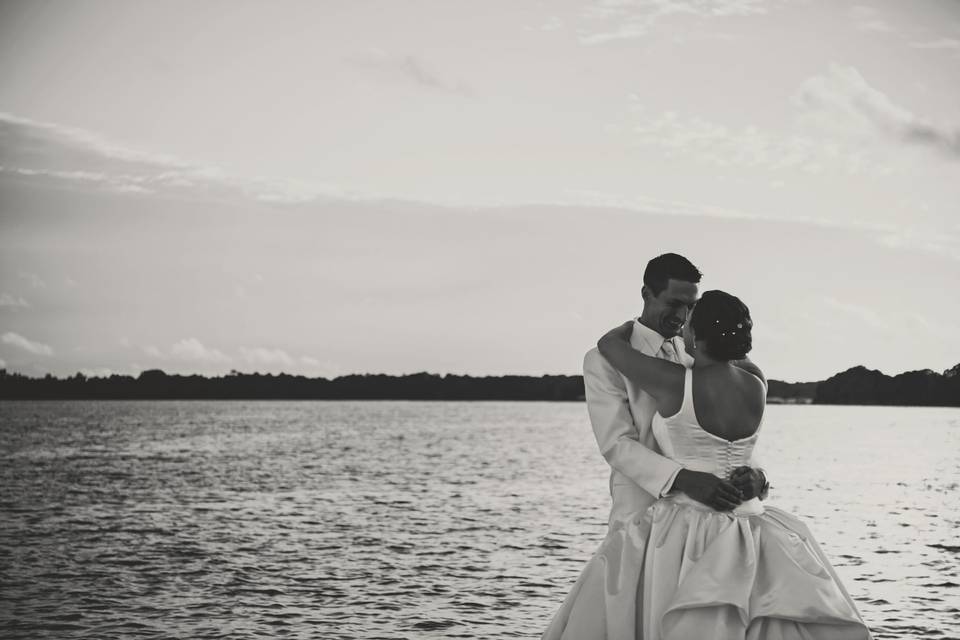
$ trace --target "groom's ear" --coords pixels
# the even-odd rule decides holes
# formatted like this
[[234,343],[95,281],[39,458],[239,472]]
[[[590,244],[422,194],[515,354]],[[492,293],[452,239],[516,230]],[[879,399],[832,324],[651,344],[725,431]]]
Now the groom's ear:
[[644,302],[647,302],[650,297],[651,297],[651,293],[649,289],[646,285],[643,285],[641,289],[641,295]]

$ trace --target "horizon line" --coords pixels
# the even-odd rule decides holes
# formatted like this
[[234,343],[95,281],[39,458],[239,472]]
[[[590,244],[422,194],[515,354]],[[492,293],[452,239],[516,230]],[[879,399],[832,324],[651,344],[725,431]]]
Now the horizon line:
[[[232,369],[227,373],[214,374],[169,372],[159,368],[144,369],[136,373],[125,373],[117,372],[88,374],[81,370],[61,376],[50,373],[33,375],[3,366],[0,370],[0,375],[16,375],[33,380],[42,380],[48,378],[60,380],[68,380],[80,377],[84,379],[101,379],[108,380],[113,377],[124,377],[138,379],[147,373],[159,372],[169,377],[199,377],[207,379],[247,376],[278,377],[282,376],[303,378],[311,380],[322,380],[333,381],[341,378],[371,376],[399,378],[417,376],[473,378],[547,378],[552,377],[583,378],[583,373],[555,373],[527,374],[509,373],[487,374],[456,373],[452,372],[439,373],[422,370],[402,373],[366,372],[346,373],[328,377],[323,375],[311,375],[300,373],[260,371],[243,371]],[[913,373],[929,372],[938,375],[945,375],[960,368],[960,363],[942,371],[929,368],[907,370],[894,374],[889,374],[862,364],[857,364],[818,380],[808,380],[791,382],[777,378],[768,378],[768,382],[772,381],[788,384],[806,384],[822,382],[834,376],[856,369],[863,369],[890,377]]]

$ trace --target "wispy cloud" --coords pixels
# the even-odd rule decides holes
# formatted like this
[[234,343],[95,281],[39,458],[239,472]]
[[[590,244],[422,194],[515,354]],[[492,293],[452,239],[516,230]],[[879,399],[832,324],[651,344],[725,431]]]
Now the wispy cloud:
[[892,325],[884,319],[882,315],[876,311],[867,307],[846,301],[841,301],[831,297],[824,297],[822,300],[828,309],[831,309],[853,318],[860,323],[882,331],[888,331],[892,329]]
[[599,45],[620,40],[640,38],[649,34],[659,21],[676,16],[685,16],[708,19],[751,16],[764,14],[779,3],[772,0],[599,0],[588,5],[583,12],[583,18],[602,23],[602,27],[580,30],[579,41],[586,45]]
[[47,356],[52,356],[54,352],[50,346],[39,342],[33,341],[19,334],[12,332],[5,332],[0,339],[3,343],[23,350],[36,355]]
[[152,358],[159,359],[166,359],[166,355],[157,347],[153,345],[148,345],[143,347],[142,348],[144,353]]
[[885,174],[891,169],[883,162],[868,162],[869,156],[864,148],[842,145],[837,141],[807,135],[802,132],[792,133],[770,132],[753,125],[731,126],[715,122],[698,116],[687,116],[671,111],[652,113],[645,108],[638,97],[633,97],[631,108],[633,123],[630,128],[634,142],[662,150],[667,158],[681,156],[694,159],[704,164],[720,167],[749,167],[775,171],[788,169],[810,174],[818,174],[830,170],[838,170],[854,174],[866,173]]
[[[86,130],[54,123],[39,121],[0,111],[0,129],[7,145],[19,142],[25,139],[32,144],[32,150],[39,155],[44,155],[44,142],[55,141],[61,146],[68,146],[83,150],[92,151],[103,157],[127,161],[132,164],[143,164],[151,167],[158,165],[190,169],[192,165],[171,155],[150,153],[132,149],[110,141],[104,137]],[[0,158],[5,158],[8,151],[8,147]]]
[[908,109],[895,103],[890,97],[869,84],[856,68],[833,63],[826,74],[814,76],[804,81],[794,98],[795,103],[805,110],[805,120],[833,133],[882,134],[890,138],[904,142],[926,146],[955,155],[960,155],[960,129],[939,126],[915,115]]
[[882,13],[876,8],[864,5],[856,5],[850,8],[849,14],[857,30],[866,32],[885,33],[893,33],[895,30],[884,17]]
[[531,31],[538,31],[547,32],[560,30],[564,27],[564,23],[562,19],[556,16],[551,16],[544,21],[540,26],[530,26],[526,27],[526,30]]
[[42,277],[38,274],[30,272],[19,272],[18,277],[28,283],[33,289],[41,289],[46,288],[46,283]]
[[881,244],[896,249],[915,249],[949,258],[956,261],[960,262],[960,233],[943,230],[933,234],[928,228],[919,228],[903,225],[878,235],[878,239]]
[[49,179],[53,181],[87,185],[101,188],[119,193],[133,193],[146,194],[155,193],[155,189],[148,189],[138,184],[146,181],[147,177],[120,174],[114,175],[84,171],[63,171],[0,166],[0,172],[26,178]]
[[921,49],[960,50],[960,40],[951,38],[941,38],[935,40],[920,42],[913,42],[910,46],[914,48]]
[[474,93],[462,82],[448,80],[416,56],[411,54],[393,54],[377,48],[373,48],[344,58],[353,67],[389,74],[423,88],[464,96],[469,96]]
[[29,302],[22,297],[13,295],[6,293],[0,293],[0,307],[25,308],[29,308],[30,306]]
[[322,361],[311,356],[301,356],[298,360],[301,365],[305,367],[310,374],[315,375],[319,375],[327,377],[334,377],[342,374],[343,370],[342,366],[338,363],[329,361]]
[[241,356],[243,360],[252,365],[261,365],[271,367],[292,367],[295,363],[295,359],[282,349],[262,347],[240,347]]
[[[776,170],[789,169],[811,174],[840,171],[855,175],[887,176],[913,161],[885,143],[892,141],[932,148],[960,157],[960,130],[936,125],[917,116],[868,83],[855,68],[833,64],[827,72],[804,80],[791,100],[796,110],[796,125],[786,132],[764,130],[756,126],[730,126],[693,115],[683,115],[673,111],[653,112],[647,110],[639,96],[631,96],[630,108],[632,123],[629,128],[635,142],[661,149],[667,157],[683,156],[710,165],[721,167],[749,167]],[[620,134],[621,127],[610,127],[610,132]]]
[[295,203],[320,200],[365,199],[358,194],[321,181],[308,183],[284,178],[276,179],[262,176],[240,177],[230,175],[218,167],[190,163],[172,156],[139,151],[109,142],[98,134],[53,123],[43,122],[0,112],[0,174],[17,179],[73,188],[107,191],[132,197],[157,195],[194,200],[256,200],[273,203]]
[[84,368],[80,369],[80,373],[89,378],[96,377],[108,378],[116,373],[114,370],[104,367],[99,367],[95,368]]
[[261,371],[294,373],[299,370],[304,370],[325,375],[340,370],[334,365],[306,355],[296,356],[281,348],[260,346],[240,346],[237,351],[232,353],[209,347],[198,339],[190,337],[179,341],[171,346],[170,350],[162,350],[152,344],[140,347],[145,354],[154,360],[163,361],[178,360],[198,364],[220,364],[240,362]]
[[222,352],[214,348],[207,347],[196,338],[186,338],[174,344],[171,349],[171,355],[175,358],[187,361],[206,363],[226,363],[232,360]]

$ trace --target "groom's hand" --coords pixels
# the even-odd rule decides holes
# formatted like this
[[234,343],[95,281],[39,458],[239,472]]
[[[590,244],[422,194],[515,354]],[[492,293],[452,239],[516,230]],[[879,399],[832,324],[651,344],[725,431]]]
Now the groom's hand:
[[742,494],[745,501],[756,497],[762,497],[762,493],[766,480],[762,472],[747,466],[742,466],[734,469],[731,473],[730,477],[730,481]]
[[680,491],[692,498],[718,511],[726,511],[734,509],[741,503],[743,498],[740,490],[730,482],[725,481],[710,473],[681,469],[676,477],[672,488]]

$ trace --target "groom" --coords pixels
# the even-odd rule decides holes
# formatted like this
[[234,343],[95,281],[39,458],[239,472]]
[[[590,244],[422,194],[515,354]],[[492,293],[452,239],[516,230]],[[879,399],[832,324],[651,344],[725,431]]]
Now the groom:
[[[656,400],[616,371],[595,348],[586,353],[583,368],[586,400],[591,423],[601,452],[611,467],[610,488],[612,503],[610,522],[632,512],[643,511],[657,499],[672,491],[678,491],[716,510],[731,510],[748,498],[765,496],[767,486],[764,474],[758,469],[740,466],[728,482],[709,473],[686,470],[680,464],[662,455],[652,432],[651,423],[656,410]],[[677,254],[667,253],[648,261],[643,277],[642,295],[644,303],[641,316],[634,322],[631,345],[643,353],[691,366],[693,361],[685,351],[680,333],[688,313],[696,302],[701,273],[689,260]]]

